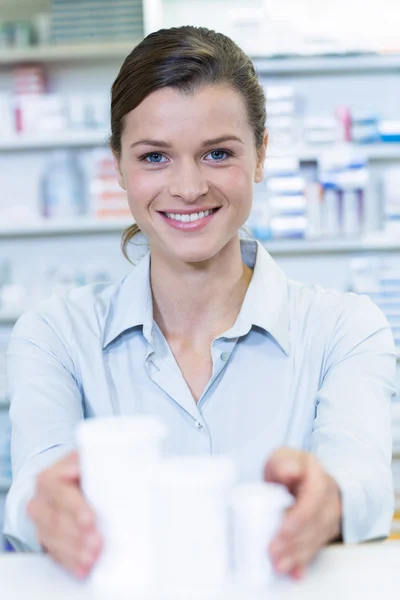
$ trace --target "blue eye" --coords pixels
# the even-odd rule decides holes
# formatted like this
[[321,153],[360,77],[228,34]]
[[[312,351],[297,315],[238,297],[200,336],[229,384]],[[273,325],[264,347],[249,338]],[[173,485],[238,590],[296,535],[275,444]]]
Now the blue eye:
[[224,150],[218,149],[210,152],[207,156],[211,156],[212,157],[212,161],[221,161],[225,159],[230,156],[231,156],[231,154]]
[[143,159],[147,162],[151,163],[152,164],[157,164],[163,162],[162,159],[164,158],[162,154],[160,153],[155,152],[153,153],[147,154]]

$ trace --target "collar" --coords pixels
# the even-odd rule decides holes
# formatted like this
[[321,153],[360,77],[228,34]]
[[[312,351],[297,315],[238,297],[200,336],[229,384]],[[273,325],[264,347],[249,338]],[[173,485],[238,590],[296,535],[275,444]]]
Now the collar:
[[153,319],[153,311],[150,280],[150,252],[147,253],[125,278],[121,282],[117,287],[115,292],[111,299],[107,316],[105,329],[103,339],[103,350],[119,336],[128,330],[137,327],[143,327],[143,335],[153,347],[153,337],[152,333]]
[[289,355],[290,349],[288,281],[285,274],[272,258],[260,242],[250,239],[241,239],[241,246],[242,258],[246,265],[253,269],[253,275],[236,322],[230,330],[223,335],[227,337],[237,337],[246,335],[254,325],[273,337],[285,353]]
[[[288,284],[286,276],[259,241],[248,239],[241,239],[241,249],[243,261],[253,270],[253,275],[239,314],[235,323],[231,329],[224,333],[224,337],[239,337],[247,334],[253,326],[259,327],[267,333],[272,336],[286,354],[290,354],[289,313]],[[153,312],[150,279],[150,252],[148,252],[117,288],[110,302],[103,340],[103,349],[127,330],[137,327],[143,326],[143,334],[153,348]]]

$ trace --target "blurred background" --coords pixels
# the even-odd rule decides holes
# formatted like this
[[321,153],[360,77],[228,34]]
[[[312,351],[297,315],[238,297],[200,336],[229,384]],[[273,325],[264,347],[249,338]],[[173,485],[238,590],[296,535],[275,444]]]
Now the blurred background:
[[[8,404],[5,373],[5,350],[14,321],[24,311],[52,293],[95,281],[119,279],[131,268],[120,252],[121,232],[131,221],[124,193],[118,187],[108,146],[110,87],[126,54],[148,33],[162,27],[187,24],[208,26],[232,36],[253,59],[266,92],[270,140],[265,181],[255,187],[254,206],[248,225],[291,278],[348,291],[369,294],[388,316],[400,352],[400,36],[398,29],[400,6],[397,0],[247,0],[0,0],[0,524],[5,496],[10,483]],[[400,507],[400,402],[393,401],[394,458],[393,469]],[[400,529],[400,521],[393,520],[393,537]]]

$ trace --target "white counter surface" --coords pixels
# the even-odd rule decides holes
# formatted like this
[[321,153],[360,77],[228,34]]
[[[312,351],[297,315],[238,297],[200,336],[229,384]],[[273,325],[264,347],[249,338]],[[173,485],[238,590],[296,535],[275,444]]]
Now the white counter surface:
[[[386,542],[382,543],[343,547],[339,545],[324,550],[301,582],[284,581],[276,584],[269,590],[262,594],[245,590],[241,593],[237,590],[227,590],[219,596],[218,600],[287,600],[329,600],[333,599],[348,600],[400,598],[400,542]],[[25,554],[0,554],[0,600],[72,600],[117,600],[124,597],[117,593],[107,594],[97,594],[90,589],[90,582],[79,583],[54,564],[45,556]],[[194,593],[192,597],[198,600],[211,600],[210,596],[200,596]],[[162,600],[164,595],[153,595],[151,600]],[[141,597],[134,595],[137,600],[148,597]],[[185,600],[190,600],[186,594]],[[212,600],[218,599],[212,595]]]

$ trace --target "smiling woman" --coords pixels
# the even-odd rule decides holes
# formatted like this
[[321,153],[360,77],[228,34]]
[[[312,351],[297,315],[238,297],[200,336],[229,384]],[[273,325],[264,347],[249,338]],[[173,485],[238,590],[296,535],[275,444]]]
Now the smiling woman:
[[[266,144],[265,131],[266,112],[263,88],[259,83],[253,64],[244,52],[228,37],[203,28],[183,27],[153,33],[134,49],[126,59],[112,88],[111,119],[112,130],[111,143],[121,175],[120,183],[128,192],[131,208],[137,224],[130,227],[123,236],[123,249],[126,256],[128,243],[140,229],[149,234],[149,229],[142,220],[130,184],[137,190],[136,173],[144,173],[135,162],[128,167],[129,149],[133,149],[136,162],[143,161],[153,168],[170,167],[163,177],[157,176],[157,185],[172,185],[177,198],[183,185],[200,186],[198,190],[186,188],[186,197],[195,194],[195,206],[178,207],[171,205],[159,210],[174,229],[197,231],[212,221],[208,216],[193,218],[200,213],[220,208],[221,199],[215,198],[216,207],[202,201],[207,185],[209,169],[229,167],[229,176],[213,173],[214,180],[235,186],[243,204],[235,224],[244,225],[251,207],[252,184],[262,179]],[[191,171],[190,156],[203,167]],[[241,187],[236,184],[240,169],[242,173]],[[172,177],[177,175],[179,187],[172,183]],[[180,223],[202,221],[185,227]],[[179,215],[177,219],[167,217],[166,213]],[[184,139],[188,143],[186,147],[181,146]],[[248,174],[246,185],[242,179]]]
[[86,577],[100,555],[102,542],[95,515],[82,495],[74,432],[82,418],[119,414],[155,414],[164,421],[170,430],[165,452],[181,455],[225,455],[234,459],[241,480],[263,479],[285,485],[296,499],[269,550],[276,570],[298,578],[322,546],[333,541],[355,542],[388,536],[393,510],[390,401],[394,390],[396,355],[389,324],[368,298],[338,293],[289,280],[258,241],[240,239],[239,232],[251,210],[254,183],[262,180],[267,143],[265,98],[250,59],[228,37],[203,28],[183,27],[152,33],[128,55],[112,88],[111,139],[120,185],[127,190],[128,202],[136,224],[123,237],[123,250],[140,228],[149,239],[149,251],[125,279],[113,284],[98,284],[53,297],[17,321],[8,352],[13,437],[12,452],[14,479],[7,503],[5,533],[17,548],[45,550],[77,576]]

